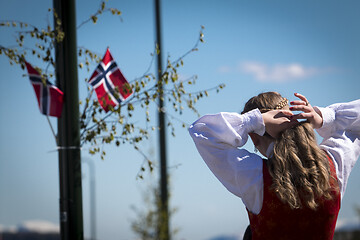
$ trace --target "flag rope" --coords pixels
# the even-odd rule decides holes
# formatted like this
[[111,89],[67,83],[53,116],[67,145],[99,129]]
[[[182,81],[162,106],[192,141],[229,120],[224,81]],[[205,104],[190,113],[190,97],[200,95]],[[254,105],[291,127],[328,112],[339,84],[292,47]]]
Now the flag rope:
[[47,114],[46,116],[47,120],[51,129],[53,135],[57,146],[58,146],[58,140],[53,128],[48,116]]

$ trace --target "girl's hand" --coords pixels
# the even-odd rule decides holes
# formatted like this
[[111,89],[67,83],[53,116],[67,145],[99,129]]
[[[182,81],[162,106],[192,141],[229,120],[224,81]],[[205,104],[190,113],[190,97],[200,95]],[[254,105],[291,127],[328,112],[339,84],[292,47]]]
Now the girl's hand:
[[266,131],[271,137],[276,138],[278,137],[279,133],[288,128],[292,127],[298,123],[296,120],[292,120],[289,118],[292,118],[293,114],[291,111],[287,110],[272,110],[261,114],[262,115],[265,126]]
[[293,94],[301,100],[296,100],[289,103],[294,106],[290,107],[291,112],[292,111],[302,111],[302,113],[296,114],[291,118],[295,119],[305,119],[311,124],[314,129],[320,128],[321,127],[323,123],[323,119],[322,118],[321,113],[316,112],[314,108],[310,105],[306,97],[298,93]]

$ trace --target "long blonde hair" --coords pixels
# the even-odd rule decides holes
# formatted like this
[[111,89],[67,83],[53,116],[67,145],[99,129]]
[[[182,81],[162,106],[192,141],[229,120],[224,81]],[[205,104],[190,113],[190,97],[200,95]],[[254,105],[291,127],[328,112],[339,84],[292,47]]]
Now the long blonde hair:
[[[274,154],[267,162],[268,169],[273,181],[271,187],[282,201],[289,204],[292,209],[300,208],[304,205],[312,209],[316,209],[318,205],[316,201],[317,197],[323,197],[326,199],[331,199],[331,183],[330,185],[331,177],[329,164],[325,152],[319,148],[313,128],[308,122],[301,122],[294,127],[284,130],[277,139],[274,139]],[[253,109],[258,108],[262,113],[273,109],[279,109],[279,103],[281,108],[287,107],[287,102],[278,92],[264,92],[250,99],[245,105],[243,113],[247,112]]]

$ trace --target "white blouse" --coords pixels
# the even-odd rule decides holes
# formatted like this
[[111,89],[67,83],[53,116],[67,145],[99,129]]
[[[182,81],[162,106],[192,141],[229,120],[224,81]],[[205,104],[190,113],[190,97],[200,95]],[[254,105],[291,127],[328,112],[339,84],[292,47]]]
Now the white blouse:
[[[222,184],[232,193],[241,198],[246,207],[255,214],[259,213],[262,207],[263,197],[263,187],[262,158],[258,155],[241,148],[247,141],[249,132],[254,132],[262,136],[265,131],[265,126],[260,112],[257,108],[244,114],[222,112],[217,114],[203,116],[196,121],[190,126],[189,131],[200,154],[209,168]],[[348,103],[342,103],[334,104],[325,108],[315,107],[322,113],[323,119],[323,126],[316,130],[323,139],[320,145],[322,149],[326,150],[334,162],[341,192],[341,196],[343,196],[350,173],[360,154],[360,100],[356,100]]]

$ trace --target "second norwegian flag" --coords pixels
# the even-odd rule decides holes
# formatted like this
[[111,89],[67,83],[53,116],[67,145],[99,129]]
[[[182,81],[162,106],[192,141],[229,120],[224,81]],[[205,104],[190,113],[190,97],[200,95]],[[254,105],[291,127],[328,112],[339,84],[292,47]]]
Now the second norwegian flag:
[[42,114],[56,117],[60,117],[62,113],[63,103],[64,99],[63,98],[63,92],[54,85],[50,83],[47,79],[43,79],[40,73],[27,62],[25,62],[31,83],[34,89],[38,102],[39,107]]
[[97,95],[98,100],[103,109],[107,112],[110,110],[109,106],[115,107],[128,98],[132,93],[130,85],[121,72],[113,58],[108,47],[102,60],[99,64],[90,78],[89,82],[93,87]]

